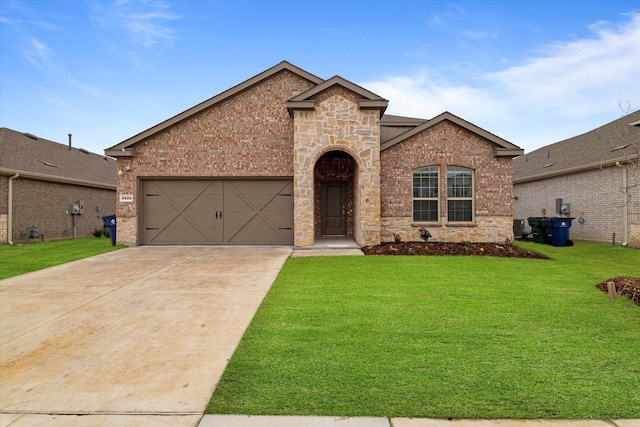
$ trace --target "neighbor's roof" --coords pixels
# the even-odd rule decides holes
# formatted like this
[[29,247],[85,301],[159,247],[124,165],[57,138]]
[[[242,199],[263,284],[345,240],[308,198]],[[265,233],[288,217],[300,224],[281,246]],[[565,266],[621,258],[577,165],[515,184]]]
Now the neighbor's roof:
[[586,133],[547,146],[513,159],[513,183],[519,183],[537,180],[601,167],[638,158],[640,151],[640,110],[634,112]]
[[28,133],[24,133],[2,127],[0,131],[0,175],[14,175],[18,173],[22,177],[87,186],[110,189],[116,189],[117,172],[115,159],[92,153],[83,149],[71,148],[67,145],[44,139]]

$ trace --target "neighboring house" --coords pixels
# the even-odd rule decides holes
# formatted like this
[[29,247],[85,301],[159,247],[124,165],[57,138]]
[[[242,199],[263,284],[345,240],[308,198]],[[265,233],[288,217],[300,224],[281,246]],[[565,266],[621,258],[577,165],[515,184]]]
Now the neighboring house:
[[309,247],[321,236],[348,236],[361,246],[394,240],[395,235],[404,241],[420,239],[419,228],[428,228],[434,240],[503,242],[512,238],[512,158],[523,153],[520,148],[446,111],[430,120],[384,115],[389,101],[340,77],[324,80],[284,61],[246,81],[104,151],[118,160],[118,242],[131,244],[279,244]]
[[[71,136],[67,146],[32,135],[0,127],[0,243],[23,243],[34,238],[46,240],[69,238],[76,236],[89,236],[96,228],[102,228],[102,215],[115,214],[116,182],[116,160],[84,150],[71,147]],[[82,212],[73,213],[73,204],[79,209],[78,202],[84,202]],[[33,226],[37,227],[38,233],[32,231]]]
[[571,239],[595,241],[640,246],[640,111],[637,111],[584,134],[555,143],[514,159],[513,163],[514,203],[514,218],[525,220],[529,217],[574,217],[569,231]]

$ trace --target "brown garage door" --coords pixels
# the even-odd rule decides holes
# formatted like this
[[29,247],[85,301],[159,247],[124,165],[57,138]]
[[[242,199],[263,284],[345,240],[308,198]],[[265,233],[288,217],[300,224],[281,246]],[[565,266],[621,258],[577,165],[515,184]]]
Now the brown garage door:
[[145,244],[156,245],[188,244],[293,244],[293,194],[291,180],[169,180],[158,179],[144,181],[144,198],[141,242]]

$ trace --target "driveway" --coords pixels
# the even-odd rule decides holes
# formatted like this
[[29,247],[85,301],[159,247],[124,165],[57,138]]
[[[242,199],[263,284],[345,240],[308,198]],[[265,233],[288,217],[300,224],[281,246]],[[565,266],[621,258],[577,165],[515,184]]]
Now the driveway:
[[152,425],[196,426],[228,360],[291,250],[286,247],[142,247],[129,248],[0,281],[0,426]]

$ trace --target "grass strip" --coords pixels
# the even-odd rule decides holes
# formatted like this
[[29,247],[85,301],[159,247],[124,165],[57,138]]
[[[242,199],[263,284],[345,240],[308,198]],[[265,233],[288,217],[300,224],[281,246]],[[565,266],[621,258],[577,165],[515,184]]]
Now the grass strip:
[[24,245],[9,246],[5,245],[0,245],[0,279],[6,278],[92,256],[108,252],[126,247],[121,245],[113,247],[109,238],[102,238],[88,237],[84,238],[44,242],[35,242]]

